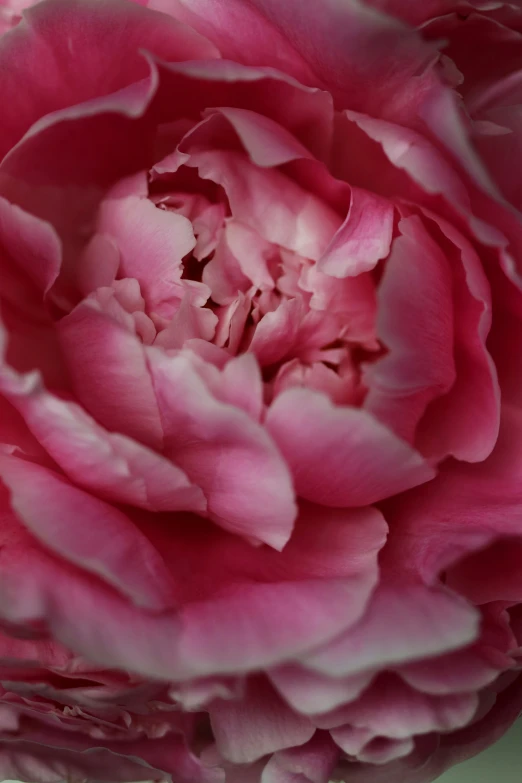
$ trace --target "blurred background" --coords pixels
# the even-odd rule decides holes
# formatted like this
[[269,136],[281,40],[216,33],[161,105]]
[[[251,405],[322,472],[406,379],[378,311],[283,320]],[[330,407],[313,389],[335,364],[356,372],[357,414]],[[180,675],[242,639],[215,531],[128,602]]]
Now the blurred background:
[[438,779],[438,783],[522,783],[522,719],[519,719],[518,723],[494,746],[470,760],[453,768]]

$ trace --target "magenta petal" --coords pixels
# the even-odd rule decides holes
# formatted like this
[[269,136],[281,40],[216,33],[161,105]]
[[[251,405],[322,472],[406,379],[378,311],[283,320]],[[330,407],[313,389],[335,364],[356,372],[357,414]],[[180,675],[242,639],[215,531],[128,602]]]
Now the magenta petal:
[[166,452],[204,492],[208,502],[208,513],[223,527],[258,541],[263,541],[279,549],[289,540],[296,514],[296,510],[290,478],[284,462],[267,434],[243,410],[221,402],[213,396],[188,359],[184,356],[168,357],[157,351],[150,351],[148,359],[164,427]]
[[[4,74],[0,90],[0,103],[12,107],[4,119],[0,133],[1,156],[15,144],[34,122],[55,111],[115,92],[147,76],[148,67],[141,53],[144,49],[171,61],[214,57],[218,54],[214,46],[195,32],[175,20],[123,0],[113,0],[109,3],[94,3],[81,0],[49,0],[32,7],[20,25],[3,39],[0,57],[0,68]],[[115,45],[119,56],[114,58]]]
[[292,469],[297,495],[322,505],[347,507],[364,505],[375,502],[433,478],[434,472],[417,453],[369,414],[356,408],[334,406],[325,395],[302,389],[292,389],[282,393],[273,403],[267,414],[267,427]]
[[156,610],[166,609],[172,604],[172,585],[168,571],[160,555],[128,518],[120,511],[70,484],[57,474],[36,464],[12,457],[2,456],[0,460],[0,472],[2,479],[10,489],[12,505],[27,527],[47,546],[68,560],[101,577],[131,598],[137,605]]
[[313,735],[315,730],[309,719],[298,715],[290,709],[272,689],[268,682],[260,678],[252,678],[248,683],[246,692],[240,701],[228,700],[218,700],[209,709],[213,731],[218,748],[225,758],[236,763],[245,763],[252,762],[265,755],[290,746],[301,745],[308,741]]

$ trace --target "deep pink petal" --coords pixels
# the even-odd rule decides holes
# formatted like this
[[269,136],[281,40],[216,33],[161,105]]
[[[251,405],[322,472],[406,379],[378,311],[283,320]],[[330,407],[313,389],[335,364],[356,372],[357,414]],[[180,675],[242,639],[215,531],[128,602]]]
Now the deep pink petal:
[[369,388],[364,407],[408,442],[413,442],[417,425],[430,402],[449,391],[455,380],[456,374],[453,352],[454,325],[451,270],[442,251],[430,237],[419,218],[413,217],[400,221],[399,228],[401,235],[394,240],[391,254],[386,264],[378,293],[377,333],[387,349],[385,356],[370,366],[365,374],[365,383]]
[[497,440],[500,423],[500,392],[495,365],[486,346],[492,319],[492,308],[490,288],[479,258],[467,240],[447,222],[437,217],[436,222],[445,237],[451,241],[459,256],[453,265],[453,304],[455,324],[455,340],[454,353],[457,378],[449,393],[433,402],[419,428],[417,435],[417,445],[425,455],[438,458],[451,454],[458,459],[474,462],[483,460],[490,454]]
[[[433,583],[445,569],[456,566],[459,560],[508,538],[512,538],[517,546],[520,533],[517,509],[520,503],[520,489],[518,477],[522,458],[519,435],[522,425],[522,418],[519,409],[504,404],[503,419],[498,442],[490,457],[485,461],[471,465],[460,463],[446,466],[432,484],[424,487],[422,493],[413,491],[399,501],[391,501],[385,515],[395,530],[386,557],[391,565],[399,550],[401,561],[423,576],[424,581]],[[477,585],[484,583],[482,589],[487,589],[488,581],[483,579],[483,572],[474,570]],[[508,584],[513,571],[507,562],[501,580]],[[497,600],[503,600],[502,589],[496,596]]]
[[[1,157],[15,144],[34,122],[54,111],[112,93],[147,76],[148,67],[140,52],[146,49],[168,60],[179,60],[217,57],[217,52],[214,46],[195,32],[175,20],[122,0],[114,0],[110,4],[87,2],[80,0],[50,0],[43,4],[39,3],[28,11],[23,22],[3,39],[0,60],[7,64],[0,91],[0,103],[11,108],[3,123],[0,138]],[[119,57],[114,57],[115,47]]]
[[333,406],[326,396],[309,390],[291,389],[280,395],[269,408],[266,426],[291,467],[297,494],[309,500],[329,506],[357,506],[372,503],[433,478],[432,470],[417,453],[366,412],[354,408]]
[[53,284],[60,271],[61,261],[61,249],[59,240],[52,226],[25,212],[20,208],[0,197],[0,242],[3,250],[10,258],[10,263],[16,264],[38,288],[42,294],[46,293]]

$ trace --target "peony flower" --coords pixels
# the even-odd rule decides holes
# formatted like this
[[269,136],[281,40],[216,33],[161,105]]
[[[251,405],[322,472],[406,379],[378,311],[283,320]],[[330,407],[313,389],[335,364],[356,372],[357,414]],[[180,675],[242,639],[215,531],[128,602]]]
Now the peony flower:
[[522,65],[522,8],[519,3],[454,0],[226,0],[2,0],[0,11],[0,483],[0,771],[4,779],[198,783],[424,783],[498,739],[522,711],[522,488],[522,257],[519,72]]

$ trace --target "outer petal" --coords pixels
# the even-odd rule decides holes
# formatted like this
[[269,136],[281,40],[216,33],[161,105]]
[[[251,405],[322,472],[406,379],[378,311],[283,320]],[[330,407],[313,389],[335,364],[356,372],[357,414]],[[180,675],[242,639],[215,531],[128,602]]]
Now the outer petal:
[[108,432],[101,427],[76,404],[64,401],[36,387],[31,393],[9,396],[21,412],[34,435],[65,473],[77,484],[115,502],[133,505],[155,511],[177,510],[202,511],[206,509],[205,499],[200,489],[192,485],[184,473],[161,456],[124,436]]
[[68,560],[101,577],[132,599],[137,605],[156,610],[164,610],[172,605],[172,581],[161,556],[124,514],[100,500],[74,487],[57,474],[36,464],[13,457],[1,456],[0,461],[0,476],[11,492],[11,504],[26,526],[47,546]]
[[[14,30],[2,39],[0,54],[0,67],[4,75],[0,89],[0,104],[10,107],[3,119],[0,141],[0,158],[15,144],[34,122],[54,111],[112,93],[147,76],[148,67],[140,52],[145,49],[167,59],[176,60],[217,57],[216,48],[194,31],[174,20],[122,0],[114,0],[110,3],[100,3],[93,0],[49,0],[35,6],[26,13],[24,21]],[[115,47],[119,54],[114,58]]]
[[304,664],[328,675],[347,676],[361,672],[387,668],[391,665],[420,659],[462,647],[477,637],[478,617],[476,611],[466,602],[445,590],[407,583],[397,587],[382,585],[376,591],[365,615],[357,625],[320,650],[304,658]]
[[[0,551],[0,616],[14,628],[47,628],[54,638],[105,667],[123,669],[150,677],[175,681],[216,674],[255,671],[278,664],[334,636],[361,617],[377,578],[377,554],[382,545],[386,526],[377,510],[331,511],[327,521],[323,512],[311,507],[282,554],[267,547],[257,549],[197,518],[176,518],[177,525],[148,525],[147,533],[171,567],[178,600],[184,605],[181,616],[170,612],[155,614],[141,610],[108,585],[66,564],[38,546],[34,538],[14,518],[2,496],[2,547]],[[353,545],[360,535],[360,547]],[[206,578],[201,580],[202,567]]]
[[297,493],[304,498],[329,506],[360,506],[375,502],[433,478],[433,472],[417,453],[367,413],[357,409],[332,405],[326,396],[309,390],[291,389],[281,394],[270,407],[267,417],[267,426],[291,468]]

